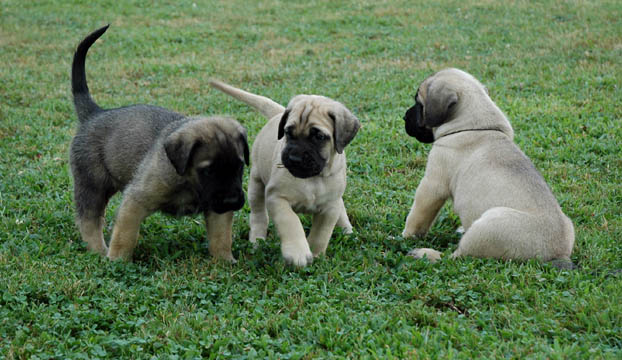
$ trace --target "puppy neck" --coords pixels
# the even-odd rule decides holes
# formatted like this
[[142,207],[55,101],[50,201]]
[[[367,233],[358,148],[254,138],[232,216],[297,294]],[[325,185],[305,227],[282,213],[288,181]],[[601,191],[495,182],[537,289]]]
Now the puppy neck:
[[341,154],[337,154],[337,153],[328,160],[324,168],[318,176],[325,177],[329,177],[342,171],[346,164],[345,157],[345,151]]
[[513,140],[514,132],[509,121],[503,113],[483,90],[480,92],[467,92],[461,93],[462,100],[456,112],[457,116],[438,127],[433,129],[434,139],[437,140],[445,136],[457,133],[469,131],[495,130],[503,133]]
[[467,129],[459,130],[443,134],[437,138],[435,137],[434,143],[435,142],[445,137],[456,134],[466,132],[490,131],[495,131],[503,133],[505,135],[507,135],[504,131],[498,128],[479,128],[475,129]]

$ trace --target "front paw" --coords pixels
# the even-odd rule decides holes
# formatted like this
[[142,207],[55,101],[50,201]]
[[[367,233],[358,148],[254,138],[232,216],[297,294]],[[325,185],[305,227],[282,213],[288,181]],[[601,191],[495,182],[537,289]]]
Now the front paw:
[[219,252],[214,252],[210,251],[210,255],[215,259],[219,260],[223,260],[229,262],[233,264],[237,263],[237,261],[234,257],[231,252],[225,252],[227,251]]
[[427,233],[428,229],[426,228],[422,228],[419,226],[410,226],[406,225],[402,233],[402,237],[404,238],[417,237],[424,237]]
[[268,232],[262,231],[263,232],[257,231],[251,228],[250,232],[249,233],[249,240],[253,245],[256,249],[258,240],[265,240]]
[[317,257],[324,254],[326,251],[328,244],[328,242],[322,241],[314,241],[311,237],[308,241],[311,251],[314,257]]
[[115,251],[111,249],[111,250],[108,251],[107,258],[112,261],[124,261],[131,262],[132,258],[132,256],[131,252],[125,252]]
[[427,258],[430,263],[434,263],[441,259],[442,253],[438,251],[428,248],[415,248],[410,251],[407,255],[412,257],[416,259],[420,259]]
[[96,246],[92,247],[89,245],[91,244],[87,245],[87,249],[92,252],[98,254],[103,257],[107,257],[108,251],[108,247],[104,246]]
[[402,238],[419,237],[423,236],[427,233],[425,231],[421,231],[411,230],[407,228],[405,228],[402,233]]
[[353,229],[352,226],[344,226],[346,227],[341,227],[342,229],[342,233],[345,235],[349,235],[353,233]]
[[285,262],[289,264],[293,265],[297,267],[304,267],[312,263],[313,259],[313,255],[309,249],[302,249],[290,248],[282,247],[282,255]]

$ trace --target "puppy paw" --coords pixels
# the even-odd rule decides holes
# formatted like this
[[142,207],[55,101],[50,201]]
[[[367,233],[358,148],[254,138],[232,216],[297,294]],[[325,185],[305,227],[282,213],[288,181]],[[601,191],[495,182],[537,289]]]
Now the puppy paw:
[[298,267],[304,267],[311,264],[313,260],[313,254],[309,251],[305,252],[291,253],[283,253],[283,258],[286,263]]
[[423,237],[427,234],[427,230],[412,230],[404,229],[401,235],[402,235],[403,238],[416,238]]
[[432,249],[426,248],[417,248],[410,251],[409,251],[407,255],[412,257],[416,259],[420,259],[427,258],[430,263],[434,263],[441,259],[442,253],[438,251]]
[[313,258],[318,258],[324,256],[325,256],[326,252],[324,251],[325,252],[313,253]]
[[345,235],[349,235],[353,233],[353,230],[351,226],[346,226],[348,227],[341,227],[342,229],[342,233]]
[[249,236],[249,240],[252,245],[253,249],[257,249],[259,246],[259,241],[265,241],[265,236]]
[[123,255],[116,253],[111,253],[110,250],[106,257],[111,261],[122,261],[131,262],[132,256],[130,255],[125,254]]
[[91,245],[87,245],[87,249],[92,252],[98,254],[103,257],[106,257],[108,253],[108,248],[104,246],[105,247],[100,246],[94,247],[89,246]]
[[234,257],[231,252],[213,253],[210,252],[211,256],[215,259],[224,261],[232,263],[237,263],[237,261]]
[[425,232],[423,232],[412,230],[405,228],[401,234],[403,238],[418,237],[425,235]]
[[249,241],[254,244],[260,239],[263,240],[265,240],[267,236],[267,233],[265,232],[261,232],[251,229],[249,233]]

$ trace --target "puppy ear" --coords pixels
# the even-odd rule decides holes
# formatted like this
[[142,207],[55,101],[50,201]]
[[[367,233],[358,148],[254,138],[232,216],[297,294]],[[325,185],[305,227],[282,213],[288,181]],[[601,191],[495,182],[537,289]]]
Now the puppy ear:
[[235,120],[232,121],[236,124],[236,128],[239,135],[238,137],[238,141],[239,141],[242,147],[244,162],[248,167],[249,163],[249,147],[247,137],[247,129]]
[[286,109],[281,118],[278,128],[278,138],[276,139],[280,140],[284,135],[284,128],[291,110],[292,109]]
[[249,163],[249,147],[247,139],[247,134],[245,130],[241,132],[241,139],[243,148],[244,160],[245,163],[248,167]]
[[181,131],[177,131],[169,135],[165,141],[164,146],[167,156],[179,175],[183,175],[186,173],[188,164],[192,154],[199,142],[198,140],[191,140],[189,135]]
[[336,111],[329,111],[328,116],[334,121],[334,132],[333,134],[335,150],[338,154],[341,154],[346,146],[350,143],[357,133],[361,126],[360,121],[345,107],[341,106],[341,108]]
[[444,86],[444,84],[437,86],[432,82],[428,88],[428,90],[424,105],[424,125],[430,128],[437,127],[448,121],[451,113],[452,107],[456,105],[458,101],[458,96],[457,92]]

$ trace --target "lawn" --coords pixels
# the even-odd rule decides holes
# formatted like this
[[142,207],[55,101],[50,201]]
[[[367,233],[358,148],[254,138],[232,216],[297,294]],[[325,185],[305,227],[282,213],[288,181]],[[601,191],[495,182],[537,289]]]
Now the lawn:
[[[622,267],[622,10],[619,1],[355,1],[228,1],[120,2],[0,0],[0,104],[0,356],[9,359],[40,358],[504,358],[622,358],[622,274],[614,272]],[[247,127],[251,143],[266,119],[248,107],[209,88],[208,78],[219,78],[284,104],[297,93],[321,94],[345,103],[364,125],[348,149],[348,186],[344,198],[355,232],[349,236],[336,229],[326,256],[299,270],[283,264],[274,227],[256,250],[248,243],[248,204],[235,215],[233,249],[237,264],[215,261],[209,256],[202,217],[173,218],[155,213],[143,223],[133,263],[110,262],[87,252],[75,226],[68,149],[77,124],[70,91],[70,66],[76,45],[87,33],[108,23],[111,29],[92,47],[87,60],[87,76],[93,97],[104,108],[147,102],[191,115],[230,114]],[[446,204],[429,235],[419,239],[403,239],[400,235],[430,148],[405,135],[402,117],[421,81],[436,71],[449,66],[465,69],[483,82],[516,131],[515,141],[544,175],[564,211],[574,222],[577,237],[572,259],[581,268],[565,272],[535,261],[522,263],[468,258],[431,264],[405,256],[411,247],[434,247],[448,255],[457,247],[459,219]],[[120,198],[117,194],[107,211],[105,236],[108,240]]]

